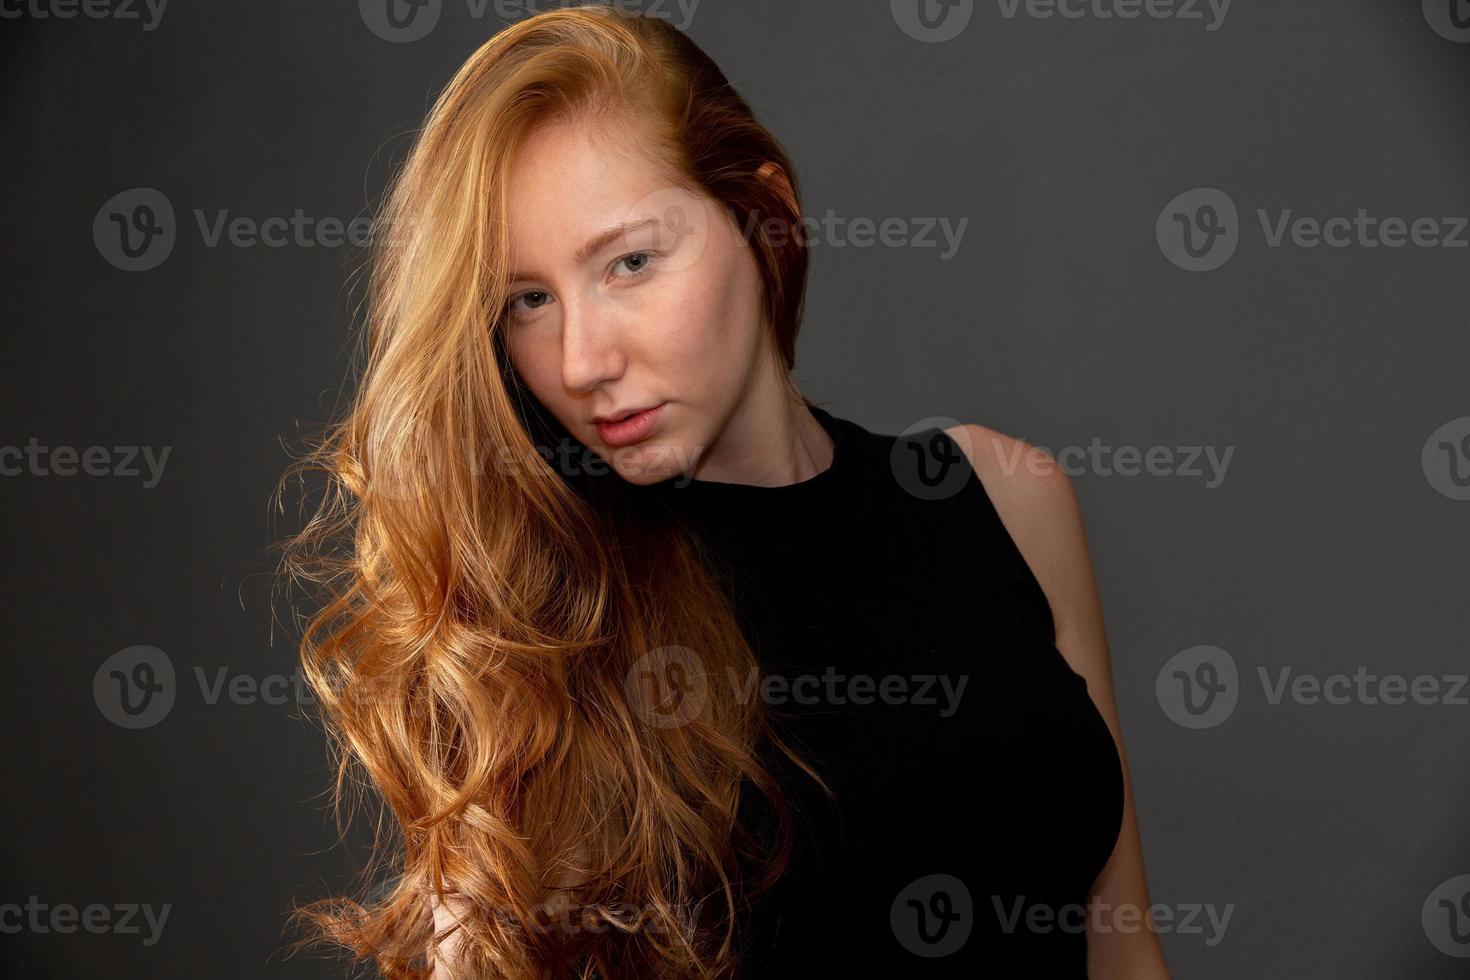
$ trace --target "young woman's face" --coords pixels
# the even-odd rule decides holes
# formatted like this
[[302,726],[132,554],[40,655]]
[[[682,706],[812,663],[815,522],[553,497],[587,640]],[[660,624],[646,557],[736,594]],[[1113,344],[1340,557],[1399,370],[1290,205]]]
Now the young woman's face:
[[[768,351],[762,315],[762,284],[753,255],[728,211],[716,202],[669,183],[662,167],[642,151],[634,127],[561,122],[539,127],[513,161],[508,191],[511,283],[504,327],[508,354],[522,382],[567,429],[628,481],[644,485],[693,471],[751,385]],[[657,410],[618,426],[597,423],[646,408]]]

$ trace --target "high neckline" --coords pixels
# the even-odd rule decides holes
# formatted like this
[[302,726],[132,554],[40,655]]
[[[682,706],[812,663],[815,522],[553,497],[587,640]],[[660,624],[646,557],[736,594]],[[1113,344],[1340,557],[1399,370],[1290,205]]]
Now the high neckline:
[[805,405],[833,441],[833,457],[826,467],[810,477],[788,484],[766,485],[674,477],[666,482],[679,492],[695,488],[698,492],[712,494],[789,495],[810,492],[807,488],[817,487],[831,481],[834,471],[843,465],[843,434],[840,426],[832,415],[817,405],[807,401]]
[[765,516],[787,515],[793,517],[809,512],[809,506],[832,500],[835,490],[852,464],[851,434],[843,421],[808,400],[807,407],[832,440],[832,459],[826,467],[810,477],[789,484],[775,485],[747,484],[688,478],[682,474],[648,487],[677,510],[706,515],[717,520],[735,521],[744,516],[759,514]]

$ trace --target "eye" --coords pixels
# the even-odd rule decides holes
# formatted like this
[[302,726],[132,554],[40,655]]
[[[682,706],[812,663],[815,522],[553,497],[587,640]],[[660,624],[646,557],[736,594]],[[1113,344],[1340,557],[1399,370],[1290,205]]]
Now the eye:
[[[549,302],[551,296],[547,291],[539,290],[530,290],[512,298],[507,304],[507,313],[513,318],[535,310]],[[529,304],[524,311],[517,307],[524,300]]]
[[616,269],[620,266],[626,266],[631,272],[622,278],[630,278],[646,272],[654,257],[651,252],[641,251],[624,256],[615,262],[613,268]]

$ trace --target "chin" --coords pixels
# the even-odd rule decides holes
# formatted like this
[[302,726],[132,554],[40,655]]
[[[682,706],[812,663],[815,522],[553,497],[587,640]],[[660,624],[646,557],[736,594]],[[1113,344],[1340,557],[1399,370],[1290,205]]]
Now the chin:
[[596,450],[607,466],[626,482],[642,486],[651,485],[682,474],[683,468],[680,464],[682,455],[678,447],[658,442],[646,441],[642,443],[616,448],[600,447]]

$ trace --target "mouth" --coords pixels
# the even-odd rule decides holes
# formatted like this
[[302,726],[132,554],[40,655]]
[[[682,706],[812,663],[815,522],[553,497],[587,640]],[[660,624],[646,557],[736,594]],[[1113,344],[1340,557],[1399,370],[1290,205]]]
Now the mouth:
[[667,402],[649,408],[637,409],[595,417],[593,421],[603,442],[607,445],[614,448],[635,443],[650,435]]

